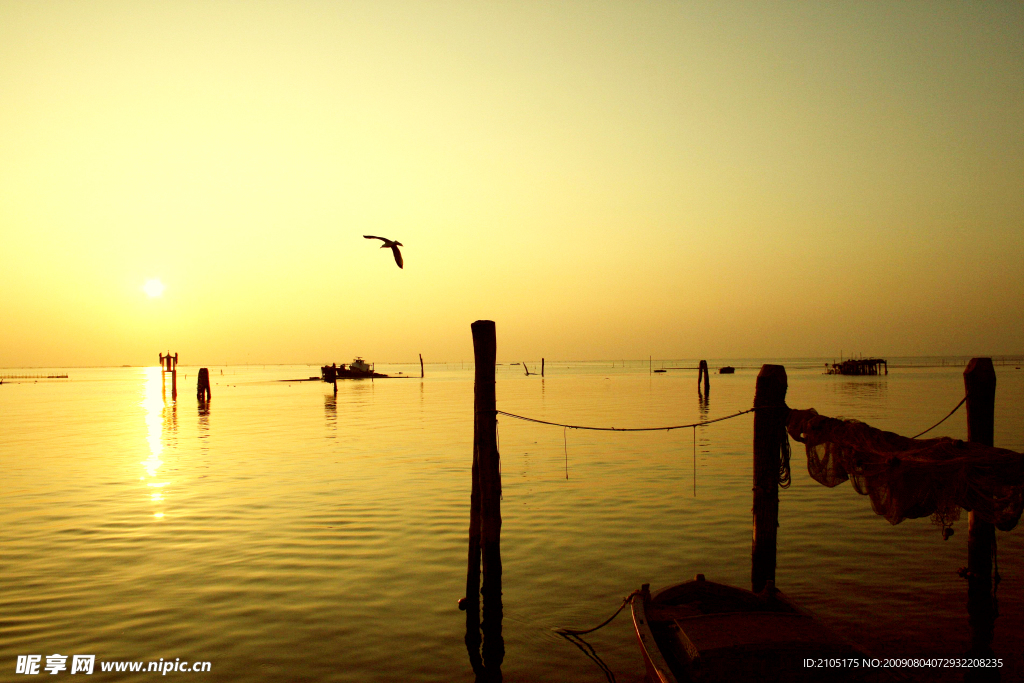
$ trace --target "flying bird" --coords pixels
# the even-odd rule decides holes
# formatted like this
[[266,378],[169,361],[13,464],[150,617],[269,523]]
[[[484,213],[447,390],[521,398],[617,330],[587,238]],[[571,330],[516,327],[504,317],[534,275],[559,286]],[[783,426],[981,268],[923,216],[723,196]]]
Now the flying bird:
[[364,238],[369,239],[376,239],[380,240],[384,243],[380,248],[391,248],[396,262],[399,268],[404,268],[402,255],[398,247],[403,246],[401,242],[394,241],[386,238],[368,235],[364,235]]

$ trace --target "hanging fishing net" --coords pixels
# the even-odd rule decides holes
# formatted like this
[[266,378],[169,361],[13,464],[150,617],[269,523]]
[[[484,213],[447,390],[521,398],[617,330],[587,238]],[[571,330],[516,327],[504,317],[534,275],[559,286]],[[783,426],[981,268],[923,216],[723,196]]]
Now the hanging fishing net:
[[917,518],[929,515],[945,529],[958,519],[961,508],[975,512],[977,517],[1007,532],[1016,526],[1024,508],[1024,454],[949,438],[913,439],[877,429],[856,420],[842,420],[819,415],[813,410],[790,410],[787,427],[790,436],[805,445],[809,474],[824,486],[834,487],[849,479],[857,492],[870,498],[873,510],[894,525],[907,518]]

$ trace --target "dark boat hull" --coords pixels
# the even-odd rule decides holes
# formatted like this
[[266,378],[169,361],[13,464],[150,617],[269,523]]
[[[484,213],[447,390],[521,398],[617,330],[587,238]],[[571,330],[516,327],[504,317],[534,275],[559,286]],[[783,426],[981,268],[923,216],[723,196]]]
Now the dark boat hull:
[[[829,629],[813,616],[793,604],[785,595],[771,587],[762,594],[704,580],[702,574],[697,579],[664,589],[652,596],[646,585],[632,603],[634,626],[649,679],[653,683],[707,683],[749,681],[880,681],[879,673],[859,668],[865,657],[861,650]],[[808,659],[856,660],[858,667],[821,669],[804,665]]]

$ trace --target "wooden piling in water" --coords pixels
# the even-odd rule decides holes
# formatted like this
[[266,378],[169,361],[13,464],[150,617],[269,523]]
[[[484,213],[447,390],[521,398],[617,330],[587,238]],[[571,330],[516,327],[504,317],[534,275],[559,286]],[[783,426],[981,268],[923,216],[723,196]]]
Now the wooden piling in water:
[[424,364],[422,354],[419,354],[419,358],[421,369],[421,379],[424,378]]
[[472,326],[475,361],[475,422],[474,449],[479,466],[480,496],[480,529],[483,582],[481,592],[484,597],[484,618],[486,619],[486,602],[489,595],[500,595],[501,576],[502,570],[500,551],[501,514],[500,509],[501,483],[497,445],[497,434],[495,380],[496,345],[494,321],[476,321]]
[[[699,364],[698,373],[698,394],[702,396],[707,395],[709,396],[710,390],[708,364],[706,360],[701,360]],[[701,390],[701,384],[703,380],[704,389],[702,394]]]
[[212,397],[208,368],[203,367],[199,369],[197,385],[197,400],[202,403],[208,402]]
[[[993,524],[977,519],[975,511],[970,511],[968,519],[968,610],[972,634],[971,655],[981,657],[990,652],[996,614],[992,590],[992,560],[995,530]],[[996,378],[991,358],[973,358],[964,370],[968,432],[968,441],[989,446],[994,446],[994,405]]]
[[[480,666],[489,678],[500,681],[500,667],[504,654],[503,638],[501,634],[502,610],[502,568],[500,548],[501,514],[500,508],[501,484],[497,435],[495,383],[496,363],[496,342],[494,321],[481,321],[472,323],[475,368],[474,401],[474,441],[472,475],[470,532],[466,595],[460,606],[467,611],[466,644],[473,662],[476,647],[480,642],[480,630],[484,636]],[[482,621],[478,621],[482,598]]]
[[545,375],[545,360],[542,356],[542,360],[541,373],[542,379]]
[[763,590],[767,581],[775,579],[779,497],[778,496],[781,459],[781,439],[786,437],[785,426],[788,410],[784,404],[789,381],[784,366],[764,364],[757,377],[754,400],[753,506],[753,530],[751,568],[752,591],[757,592]]

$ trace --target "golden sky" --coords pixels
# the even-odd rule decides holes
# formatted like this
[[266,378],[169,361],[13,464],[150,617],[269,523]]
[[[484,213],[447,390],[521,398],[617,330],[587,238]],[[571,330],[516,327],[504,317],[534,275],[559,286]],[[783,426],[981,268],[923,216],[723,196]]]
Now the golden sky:
[[[1024,350],[1024,3],[432,2],[0,2],[0,366],[155,364],[158,351],[175,350],[187,364],[347,361],[357,354],[377,361],[471,359],[470,322],[483,317],[497,322],[499,360],[839,355],[1003,354]],[[402,241],[405,270],[364,233]],[[142,289],[153,278],[166,287],[156,298]]]

